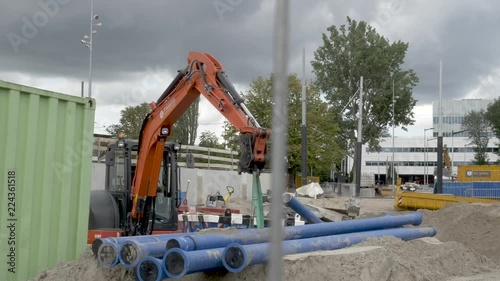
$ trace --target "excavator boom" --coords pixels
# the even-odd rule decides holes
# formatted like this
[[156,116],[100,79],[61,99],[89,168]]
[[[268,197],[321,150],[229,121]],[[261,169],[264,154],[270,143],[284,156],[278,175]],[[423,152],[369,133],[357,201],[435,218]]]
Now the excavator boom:
[[227,77],[221,64],[210,54],[190,51],[186,68],[180,71],[173,81],[156,102],[150,103],[150,112],[144,120],[139,137],[139,150],[137,160],[137,166],[132,185],[132,208],[129,221],[132,225],[132,232],[136,234],[149,234],[150,230],[147,228],[148,218],[157,190],[157,184],[166,140],[171,133],[172,126],[197,98],[202,95],[240,132],[241,154],[239,165],[239,172],[254,173],[264,168],[267,158],[267,140],[270,136],[271,131],[260,126],[243,102],[242,98],[237,92]]

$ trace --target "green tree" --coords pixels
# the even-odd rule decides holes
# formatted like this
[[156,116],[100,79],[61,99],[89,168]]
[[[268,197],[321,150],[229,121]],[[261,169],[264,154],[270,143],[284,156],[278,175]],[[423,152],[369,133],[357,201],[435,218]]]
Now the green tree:
[[347,17],[347,25],[327,27],[328,34],[322,34],[323,44],[315,51],[312,63],[314,73],[317,79],[316,84],[325,95],[330,107],[340,127],[338,142],[352,152],[357,139],[356,135],[358,118],[358,113],[360,77],[364,77],[363,90],[363,129],[362,136],[363,144],[367,144],[371,149],[380,150],[379,139],[387,135],[387,127],[392,126],[393,84],[395,93],[394,120],[394,125],[406,130],[406,126],[414,124],[414,119],[413,109],[416,103],[412,95],[413,88],[417,85],[419,79],[412,69],[403,69],[403,64],[409,44],[400,41],[390,42],[364,21],[358,22]]
[[224,147],[224,145],[219,143],[219,141],[215,133],[214,133],[210,131],[203,131],[200,135],[200,141],[199,146],[204,147],[212,148],[216,148],[223,149]]
[[[112,125],[106,128],[106,131],[112,135],[117,136],[121,133],[125,134],[127,138],[138,139],[144,118],[146,117],[150,109],[149,104],[147,103],[143,103],[136,106],[128,106],[121,110],[119,124]],[[199,103],[199,99],[191,105],[188,109],[177,121],[172,128],[172,134],[167,140],[181,142],[179,143],[193,145],[196,139],[197,127],[198,127]]]
[[224,124],[222,136],[224,143],[225,148],[230,150],[239,151],[240,147],[239,141],[240,141],[239,133],[232,125],[232,124],[227,121],[224,121]]
[[[339,130],[333,116],[332,111],[329,111],[327,103],[322,100],[319,89],[314,85],[306,86],[307,104],[308,154],[308,171],[312,167],[315,176],[321,176],[323,180],[328,179],[334,164],[338,162],[343,155],[334,139]],[[301,169],[301,122],[302,118],[301,111],[301,81],[296,74],[290,74],[289,79],[288,112],[288,118],[289,126],[287,135],[288,137],[288,157],[290,174],[294,175],[299,173]],[[272,90],[272,86],[273,74],[267,78],[259,77],[252,81],[250,88],[243,96],[247,107],[262,127],[271,128],[273,99]],[[223,136],[226,143],[231,142],[234,138],[234,133],[228,133]],[[272,148],[272,135],[269,144],[269,155]]]
[[198,119],[199,115],[199,106],[200,98],[198,98],[188,109],[178,120],[173,126],[172,130],[172,134],[169,139],[170,140],[178,142],[182,144],[194,145],[195,141],[197,137]]
[[[485,113],[485,118],[489,121],[492,130],[497,139],[500,139],[500,98],[498,98],[494,100],[494,102],[489,104]],[[500,148],[500,142],[495,144]],[[500,149],[496,152],[499,156],[500,154]]]
[[145,117],[149,111],[149,103],[141,103],[140,105],[134,106],[128,106],[121,110],[120,114],[121,116],[118,124],[111,125],[105,130],[113,136],[117,137],[120,133],[124,133],[127,138],[135,139],[139,138],[140,131],[143,121]]
[[462,125],[462,130],[468,130],[469,135],[469,139],[474,147],[475,145],[474,165],[483,165],[488,164],[487,151],[487,146],[489,141],[489,137],[488,135],[491,125],[486,116],[485,110],[478,111],[472,111],[465,115]]

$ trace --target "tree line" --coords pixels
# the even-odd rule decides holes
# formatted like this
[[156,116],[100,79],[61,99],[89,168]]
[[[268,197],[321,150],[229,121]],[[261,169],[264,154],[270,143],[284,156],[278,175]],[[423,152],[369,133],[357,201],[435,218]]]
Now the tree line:
[[[419,80],[414,70],[404,68],[404,61],[410,44],[400,41],[391,42],[364,21],[355,21],[347,16],[347,24],[338,26],[332,25],[322,35],[322,44],[314,53],[314,58],[311,63],[316,80],[306,82],[307,110],[308,165],[315,175],[319,175],[324,181],[329,179],[331,170],[338,170],[342,158],[348,155],[354,157],[358,117],[360,79],[363,75],[363,123],[362,140],[371,150],[380,151],[380,138],[389,136],[387,128],[392,126],[404,128],[415,123],[413,109],[417,102],[413,97],[413,90]],[[302,82],[296,73],[290,73],[289,77],[288,100],[288,167],[291,174],[300,174],[301,156],[301,100]],[[485,130],[491,127],[498,138],[500,135],[500,100],[496,100],[486,111],[469,113],[464,120],[463,128],[469,130],[470,142],[477,147],[476,158],[477,164],[485,163]],[[241,93],[249,110],[263,127],[270,128],[273,102],[272,88],[273,82],[273,73],[266,77],[257,77],[251,83],[248,91]],[[122,132],[131,138],[138,138],[141,124],[149,109],[148,103],[144,103],[140,105],[127,107],[121,111],[120,123],[106,128],[112,136]],[[199,98],[180,118],[173,126],[171,140],[193,145],[197,138]],[[220,138],[212,132],[206,131],[200,133],[200,146],[239,150],[239,141],[238,132],[225,120],[223,133]],[[272,150],[272,136],[268,148]]]

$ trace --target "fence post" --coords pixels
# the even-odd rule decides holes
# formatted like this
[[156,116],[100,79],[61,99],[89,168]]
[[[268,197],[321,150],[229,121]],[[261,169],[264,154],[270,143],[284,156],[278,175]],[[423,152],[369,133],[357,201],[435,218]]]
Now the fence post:
[[471,178],[471,183],[472,193],[472,197],[475,197],[474,192],[474,172],[472,169]]
[[233,157],[233,151],[231,150],[230,149],[231,153],[231,170],[232,172],[234,167],[233,166],[233,160],[234,162]]

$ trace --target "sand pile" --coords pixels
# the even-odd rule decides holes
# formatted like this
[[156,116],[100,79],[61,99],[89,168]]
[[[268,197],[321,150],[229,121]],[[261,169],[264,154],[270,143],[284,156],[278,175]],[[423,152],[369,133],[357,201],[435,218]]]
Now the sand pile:
[[46,270],[40,273],[33,279],[30,281],[98,281],[102,280],[111,281],[134,281],[133,272],[130,271],[121,266],[117,266],[111,269],[104,268],[100,265],[89,247],[76,261],[62,263],[51,269]]
[[[305,280],[309,281],[324,280],[355,281],[415,281],[419,280],[436,281],[455,276],[469,276],[481,273],[492,272],[497,270],[495,263],[487,258],[457,242],[449,242],[443,243],[435,239],[422,239],[406,242],[395,238],[387,237],[371,240],[342,251],[352,253],[339,255],[337,251],[328,251],[309,254],[294,255],[285,257],[284,280]],[[242,280],[266,280],[267,265],[256,265],[236,274],[222,272],[207,274],[197,274],[186,276],[181,280],[202,281],[200,280],[219,280],[223,281]]]
[[420,210],[424,218],[423,225],[429,225],[435,227],[437,231],[436,237],[441,241],[454,241],[459,242],[472,249],[492,259],[498,264],[500,264],[500,203],[492,204],[479,204],[458,203],[448,205],[444,208],[438,211]]
[[[358,245],[343,250],[319,252],[285,257],[284,280],[305,280],[310,281],[319,280],[364,281],[372,280],[391,281],[405,280],[409,281],[458,280],[500,280],[499,268],[500,260],[500,204],[488,205],[468,204],[452,204],[438,211],[420,210],[424,217],[423,226],[429,225],[435,227],[439,233],[436,237],[405,242],[391,237],[370,240]],[[54,268],[40,273],[33,281],[49,280],[54,281],[71,280],[94,281],[100,280],[129,281],[134,280],[132,272],[118,266],[112,269],[105,269],[99,265],[90,251],[86,251],[77,261],[61,264]],[[229,273],[222,269],[207,273],[201,273],[185,276],[180,280],[266,280],[267,265],[255,265],[237,274]],[[489,274],[492,279],[461,279],[465,276],[473,276],[477,274]]]

